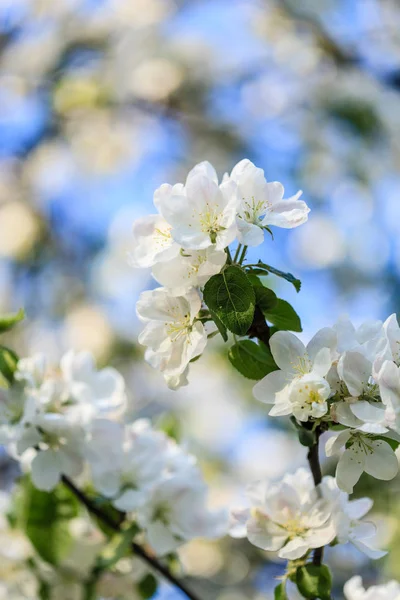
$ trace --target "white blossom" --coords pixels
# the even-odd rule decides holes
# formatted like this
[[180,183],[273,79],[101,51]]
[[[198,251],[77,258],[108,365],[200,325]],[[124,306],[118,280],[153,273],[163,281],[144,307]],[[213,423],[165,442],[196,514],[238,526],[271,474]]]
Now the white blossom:
[[400,584],[396,581],[393,580],[385,584],[375,585],[366,590],[362,584],[362,579],[360,576],[356,575],[347,582],[344,587],[345,600],[400,600]]
[[129,255],[129,261],[131,266],[141,268],[150,267],[160,262],[162,263],[171,259],[178,255],[180,250],[179,246],[173,239],[171,233],[171,226],[159,215],[149,215],[138,219],[134,222],[133,229],[133,238],[132,249]]
[[233,512],[233,526],[230,533],[234,537],[248,537],[249,541],[256,546],[265,550],[277,552],[279,557],[290,560],[294,560],[303,556],[311,549],[327,545],[335,538],[336,532],[331,515],[331,506],[329,501],[321,497],[313,482],[311,473],[302,467],[293,474],[285,475],[280,483],[270,485],[264,481],[256,483],[249,487],[247,493],[251,508]]
[[237,220],[239,242],[251,246],[256,246],[262,243],[264,238],[264,228],[271,226],[271,225],[284,228],[294,228],[306,222],[310,211],[305,202],[298,200],[302,193],[301,191],[291,198],[283,200],[284,188],[280,182],[267,182],[262,169],[257,167],[247,159],[243,159],[233,169],[230,176],[225,175],[224,182],[234,181],[238,185],[239,204]]
[[226,262],[227,256],[223,250],[216,250],[214,246],[211,246],[203,250],[184,250],[177,256],[168,262],[156,264],[152,270],[154,278],[162,285],[169,289],[173,295],[180,295],[184,294],[192,287],[203,287],[212,276],[220,272]]
[[137,303],[137,314],[145,326],[139,337],[139,343],[147,347],[145,355],[147,362],[159,370],[168,378],[175,378],[174,383],[179,383],[179,376],[184,374],[190,360],[202,354],[207,342],[207,335],[202,323],[196,319],[201,307],[201,300],[197,291],[193,289],[181,296],[174,297],[164,288],[158,288],[151,291],[146,291],[142,293]]
[[210,510],[207,506],[207,488],[198,475],[196,470],[191,469],[171,476],[154,488],[150,498],[137,514],[137,521],[144,530],[149,544],[157,555],[164,555],[174,550],[183,543],[197,537],[206,538],[218,538],[226,533],[228,524],[226,511],[222,509]]
[[387,553],[377,549],[374,544],[376,536],[376,528],[373,522],[361,520],[372,508],[373,502],[370,498],[361,498],[354,500],[349,500],[348,494],[340,490],[334,477],[328,476],[324,476],[319,487],[323,497],[330,503],[331,507],[332,517],[336,532],[336,539],[338,543],[343,544],[350,542],[358,549],[372,559],[379,559]]
[[336,342],[336,337],[333,330],[327,328],[318,332],[306,347],[294,334],[286,331],[278,331],[270,339],[271,352],[277,365],[280,369],[269,374],[255,385],[253,392],[256,399],[273,405],[269,413],[272,417],[293,414],[299,421],[306,421],[311,417],[319,418],[326,414],[328,410],[327,400],[331,392],[329,384],[324,377],[328,372],[332,363],[332,352]]
[[186,180],[185,186],[171,186],[164,184],[157,192],[155,198],[155,204],[164,218],[172,227],[171,232],[172,238],[185,249],[204,249],[215,244],[217,250],[222,250],[234,241],[237,233],[236,216],[238,201],[236,184],[231,180],[218,185],[218,180],[216,172],[210,163],[204,162],[195,166],[189,173]]
[[344,450],[340,457],[337,467],[336,474],[336,480],[339,488],[351,494],[355,485],[364,471],[375,478],[383,480],[390,480],[398,473],[398,462],[395,454],[389,443],[381,439],[377,439],[372,435],[356,429],[347,429],[335,434],[327,441],[325,450],[328,457],[337,454],[344,447]]

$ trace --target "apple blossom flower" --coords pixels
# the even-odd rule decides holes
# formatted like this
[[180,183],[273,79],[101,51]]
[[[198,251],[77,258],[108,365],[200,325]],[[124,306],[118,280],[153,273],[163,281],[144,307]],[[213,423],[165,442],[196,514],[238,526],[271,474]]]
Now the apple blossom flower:
[[362,584],[362,579],[360,576],[356,575],[346,582],[344,589],[344,595],[346,600],[400,600],[400,583],[393,580],[385,584],[376,585],[372,586],[366,590]]
[[379,387],[372,377],[372,362],[361,353],[357,351],[350,351],[342,354],[337,365],[337,373],[339,384],[336,389],[336,395],[337,401],[332,404],[331,411],[332,417],[337,422],[352,428],[358,428],[369,433],[375,433],[379,434],[388,432],[388,417],[386,407],[381,401]]
[[172,227],[171,232],[172,238],[185,249],[204,249],[214,244],[217,250],[222,250],[234,241],[237,233],[236,216],[238,201],[236,184],[232,181],[227,181],[219,185],[217,175],[211,164],[206,161],[195,166],[189,173],[186,180],[185,186],[170,186],[165,184],[156,192],[155,203],[159,211],[164,218]]
[[230,533],[234,537],[247,537],[252,544],[265,550],[278,552],[279,557],[290,560],[294,560],[302,557],[311,549],[324,546],[332,542],[336,535],[334,523],[331,517],[331,507],[330,502],[319,495],[319,491],[315,488],[311,474],[306,469],[300,468],[293,474],[286,474],[279,483],[271,485],[264,481],[260,481],[248,487],[247,494],[252,508],[232,512],[233,526]]
[[374,372],[377,376],[384,362],[388,360],[393,362],[398,366],[400,366],[400,328],[397,319],[396,314],[392,314],[383,324],[384,343],[383,347],[376,354],[374,362]]
[[358,429],[347,429],[335,434],[327,441],[325,449],[327,457],[337,454],[344,446],[344,451],[339,460],[336,471],[336,480],[339,488],[351,494],[355,485],[364,471],[375,478],[383,480],[389,480],[395,477],[398,471],[398,462],[395,454],[389,443],[384,440],[374,438],[374,435],[362,431]]
[[266,182],[263,169],[256,167],[248,158],[237,163],[230,175],[223,178],[225,182],[233,181],[237,184],[240,201],[237,218],[238,236],[239,242],[249,246],[256,246],[262,244],[264,237],[264,229],[272,225],[284,228],[293,228],[299,226],[307,221],[310,210],[304,201],[298,200],[302,193],[301,191],[291,198],[283,200],[284,188],[280,182]]
[[294,334],[286,331],[278,331],[271,337],[270,342],[271,351],[276,363],[280,369],[269,374],[256,384],[253,390],[254,396],[263,403],[274,404],[269,413],[272,416],[280,416],[292,414],[300,421],[307,421],[310,417],[319,418],[325,415],[328,410],[327,401],[331,392],[329,384],[324,377],[332,366],[332,354],[336,344],[336,337],[332,329],[326,328],[318,332],[306,347]]
[[334,522],[336,533],[336,539],[338,543],[343,544],[350,542],[358,549],[372,559],[378,559],[385,555],[387,552],[376,549],[374,543],[376,535],[376,526],[371,522],[360,520],[372,509],[373,501],[369,498],[361,498],[354,500],[349,500],[348,494],[340,490],[334,477],[328,476],[324,476],[319,487],[322,495],[331,505],[332,518]]
[[124,426],[107,420],[99,419],[93,423],[90,440],[87,445],[87,456],[90,464],[94,484],[97,490],[107,498],[111,498],[114,506],[120,510],[127,511],[133,511],[146,502],[153,486],[160,480],[165,469],[168,444],[168,438],[161,432],[154,431],[147,420],[139,420],[130,425]]
[[35,426],[39,435],[36,444],[36,454],[31,463],[31,475],[33,483],[39,490],[50,491],[60,482],[62,474],[72,477],[79,475],[83,471],[84,459],[83,455],[84,443],[84,430],[77,423],[72,423],[66,418],[61,415],[52,413],[47,413],[39,416],[35,419]]
[[332,326],[337,335],[337,350],[340,355],[348,351],[358,352],[363,355],[372,362],[375,358],[378,352],[382,351],[385,345],[385,338],[382,321],[376,320],[372,320],[364,322],[357,329],[347,316],[343,316]]
[[159,215],[149,215],[138,219],[134,222],[133,229],[133,240],[132,249],[129,255],[129,262],[131,266],[142,268],[151,267],[159,262],[163,263],[177,256],[180,250],[179,244],[174,241],[171,234],[171,226]]
[[115,369],[109,367],[97,371],[93,357],[90,353],[69,351],[61,359],[59,366],[51,366],[43,354],[36,354],[31,357],[22,359],[18,362],[15,377],[24,387],[25,394],[35,397],[43,410],[50,412],[58,412],[67,408],[70,416],[74,415],[76,421],[88,420],[95,414],[110,416],[124,410],[126,402],[125,385],[123,378]]
[[162,285],[169,289],[173,295],[183,295],[192,287],[203,287],[212,276],[220,272],[226,262],[227,256],[223,250],[217,250],[212,246],[202,250],[184,250],[177,256],[167,262],[156,264],[152,270],[153,277]]
[[146,325],[139,336],[139,343],[147,347],[145,354],[147,362],[162,372],[167,378],[178,377],[184,373],[190,361],[203,352],[207,342],[207,335],[203,324],[196,319],[201,307],[201,300],[197,291],[192,289],[182,296],[172,296],[169,291],[164,288],[143,292],[137,303],[137,312],[139,319]]
[[377,380],[382,401],[386,409],[386,417],[388,426],[400,435],[400,367],[393,361],[387,360],[382,365],[377,376]]
[[159,483],[154,489],[150,497],[137,513],[137,522],[144,531],[148,542],[157,555],[164,555],[174,550],[183,543],[197,537],[212,538],[218,538],[226,533],[228,525],[227,513],[224,509],[210,510],[207,506],[207,487],[199,477],[197,470],[191,469],[190,470],[177,473]]

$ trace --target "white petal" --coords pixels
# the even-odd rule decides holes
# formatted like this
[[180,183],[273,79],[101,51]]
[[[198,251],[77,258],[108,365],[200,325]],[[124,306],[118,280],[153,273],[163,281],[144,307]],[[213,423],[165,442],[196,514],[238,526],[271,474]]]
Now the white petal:
[[266,403],[271,404],[275,402],[275,397],[276,393],[282,390],[288,383],[287,379],[287,375],[285,372],[278,370],[270,373],[261,380],[254,386],[253,390],[253,394],[256,399],[262,402]]
[[366,461],[364,452],[356,448],[356,452],[354,448],[355,444],[350,448],[345,450],[338,463],[336,473],[336,478],[339,488],[348,493],[352,493],[354,486],[358,481],[364,469],[365,463]]
[[31,474],[34,485],[39,489],[45,491],[50,491],[59,483],[61,475],[60,462],[58,453],[52,450],[48,450],[44,451],[40,451],[33,460],[31,464]]
[[358,499],[349,501],[346,505],[346,514],[352,519],[359,519],[366,515],[371,509],[373,505],[373,500],[369,498],[365,497]]
[[278,553],[279,557],[289,560],[294,560],[302,557],[309,549],[309,547],[307,543],[304,539],[300,537],[296,537],[287,543]]
[[159,521],[150,524],[147,529],[147,537],[150,545],[158,556],[162,556],[171,552],[181,545],[182,541],[177,540],[175,536],[171,533],[169,529]]
[[346,352],[341,358],[338,365],[338,372],[340,377],[346,384],[352,396],[357,397],[362,394],[362,393],[366,387],[372,373],[372,366],[371,362],[358,352]]
[[337,340],[337,335],[336,331],[332,328],[327,327],[318,331],[313,337],[307,345],[307,352],[309,357],[312,362],[314,362],[316,356],[319,351],[324,348],[328,348],[332,351],[336,350]]
[[313,372],[322,377],[324,377],[328,372],[332,365],[331,350],[328,348],[323,348],[319,350],[315,357],[312,369]]
[[271,352],[278,367],[284,371],[295,374],[297,372],[295,368],[299,365],[300,359],[306,359],[306,350],[304,344],[292,333],[285,331],[278,331],[271,337],[270,342]]
[[369,402],[365,401],[357,401],[357,402],[350,404],[350,409],[355,416],[362,421],[367,422],[376,423],[380,423],[384,421],[385,417],[385,408],[383,404],[373,404]]
[[367,443],[372,447],[372,453],[368,453],[365,462],[365,471],[369,474],[378,479],[385,480],[389,480],[395,477],[398,471],[398,463],[397,458],[393,450],[388,443],[381,440],[372,440]]
[[332,455],[337,454],[350,438],[351,434],[348,430],[344,430],[331,436],[326,442],[325,451],[327,457],[334,456]]
[[[356,540],[352,540],[353,545],[356,547],[367,556],[372,559],[374,560],[379,559],[386,555],[388,551],[383,551],[372,547],[364,541]],[[371,599],[372,600],[372,596]]]

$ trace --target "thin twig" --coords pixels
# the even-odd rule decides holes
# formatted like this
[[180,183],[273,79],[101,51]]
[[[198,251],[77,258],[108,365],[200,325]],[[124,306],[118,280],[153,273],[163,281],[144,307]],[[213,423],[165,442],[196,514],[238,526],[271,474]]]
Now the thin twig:
[[[201,600],[172,574],[168,567],[162,564],[156,559],[148,554],[142,547],[134,542],[129,545],[133,553],[138,556],[150,567],[161,575],[168,581],[186,595],[189,600]],[[74,483],[67,477],[64,474],[61,479],[66,486],[87,509],[93,515],[99,519],[111,529],[116,532],[121,532],[120,525],[111,517],[105,513],[93,502],[89,499],[83,491],[76,487]]]
[[[316,487],[321,483],[322,479],[322,474],[321,467],[319,459],[319,438],[321,433],[317,428],[316,432],[315,443],[309,450],[307,456],[314,483]],[[323,559],[324,547],[316,548],[313,555],[313,564],[319,567],[322,563]]]

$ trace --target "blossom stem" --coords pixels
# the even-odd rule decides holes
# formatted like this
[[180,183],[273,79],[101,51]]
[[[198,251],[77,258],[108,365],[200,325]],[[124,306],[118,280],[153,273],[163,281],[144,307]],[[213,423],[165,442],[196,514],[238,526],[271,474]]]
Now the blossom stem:
[[[315,442],[309,449],[307,456],[314,483],[316,487],[321,483],[322,479],[322,474],[321,467],[319,459],[319,439],[321,432],[319,428],[315,429]],[[319,567],[322,563],[323,559],[324,547],[316,548],[313,555],[313,564]]]
[[242,264],[247,252],[248,246],[243,246],[243,247],[241,255],[239,259],[239,263],[240,265]]
[[238,260],[238,259],[242,245],[239,243],[236,250],[233,261],[235,264]]
[[[199,600],[199,598],[174,576],[167,566],[160,563],[157,559],[150,555],[139,545],[133,542],[130,545],[132,553],[138,556],[150,567],[186,595],[189,600]],[[67,477],[63,474],[62,481],[65,485],[86,508],[91,514],[95,516],[115,532],[121,532],[120,524],[107,514],[105,513],[81,490]]]

